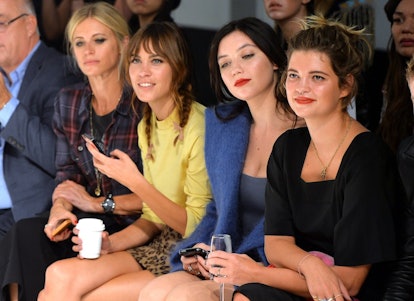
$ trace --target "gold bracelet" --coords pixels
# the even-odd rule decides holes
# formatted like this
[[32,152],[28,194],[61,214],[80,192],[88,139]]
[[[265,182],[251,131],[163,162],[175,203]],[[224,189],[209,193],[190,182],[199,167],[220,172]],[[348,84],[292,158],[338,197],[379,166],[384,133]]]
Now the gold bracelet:
[[300,276],[304,279],[305,279],[305,277],[302,273],[300,268],[301,264],[303,264],[304,261],[311,256],[315,256],[314,255],[309,253],[310,254],[308,254],[303,257],[302,258],[298,263],[297,266],[297,271]]

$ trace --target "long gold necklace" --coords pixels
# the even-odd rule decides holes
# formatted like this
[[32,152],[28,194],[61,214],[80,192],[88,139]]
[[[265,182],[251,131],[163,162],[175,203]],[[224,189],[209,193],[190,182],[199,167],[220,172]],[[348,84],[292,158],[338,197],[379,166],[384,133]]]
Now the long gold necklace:
[[348,126],[344,135],[338,146],[332,156],[327,165],[325,166],[318,153],[318,151],[312,139],[311,142],[311,143],[315,151],[315,153],[317,157],[323,168],[320,174],[322,179],[322,180],[326,180],[327,169],[329,168],[332,162],[338,151],[344,142],[349,132],[351,126],[352,118],[349,118]]
[[[94,192],[95,192],[95,194],[98,198],[101,194],[101,189],[102,175],[97,168],[94,168],[97,185]],[[89,117],[91,132],[91,137],[95,139],[94,133],[93,120],[93,107],[92,105],[93,95],[91,96],[90,107]]]
[[[94,192],[96,196],[101,196],[101,192],[102,192],[101,188],[102,184],[102,175],[98,169],[96,168],[94,168],[96,180],[97,180],[97,185]],[[91,96],[90,106],[89,119],[90,121],[91,135],[94,139],[95,138],[94,136],[93,117],[93,107],[92,103],[94,96],[93,92]],[[123,90],[121,88],[121,92],[117,102],[118,105],[123,95]]]

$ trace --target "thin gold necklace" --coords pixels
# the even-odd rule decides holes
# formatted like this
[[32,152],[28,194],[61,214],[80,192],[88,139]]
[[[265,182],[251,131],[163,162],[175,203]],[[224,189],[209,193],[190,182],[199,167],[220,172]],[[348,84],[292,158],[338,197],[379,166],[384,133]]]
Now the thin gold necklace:
[[332,156],[327,165],[325,166],[318,153],[318,151],[312,139],[311,142],[311,143],[315,151],[315,153],[317,157],[323,168],[320,174],[322,179],[322,180],[326,180],[327,169],[329,168],[332,162],[338,151],[344,142],[349,132],[351,126],[352,118],[349,118],[348,126],[344,135],[338,146]]

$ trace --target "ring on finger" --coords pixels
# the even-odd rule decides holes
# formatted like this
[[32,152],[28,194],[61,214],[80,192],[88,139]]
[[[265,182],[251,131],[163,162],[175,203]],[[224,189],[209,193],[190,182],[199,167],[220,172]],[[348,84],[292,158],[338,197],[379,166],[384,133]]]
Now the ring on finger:
[[192,272],[193,270],[192,266],[190,265],[192,264],[190,264],[187,269],[189,271],[187,272]]
[[221,274],[221,267],[219,267],[218,269],[218,273],[214,276],[216,277],[225,278],[228,276],[226,275]]
[[338,297],[342,296],[342,294],[338,294],[326,300],[329,301],[335,301],[337,297]]

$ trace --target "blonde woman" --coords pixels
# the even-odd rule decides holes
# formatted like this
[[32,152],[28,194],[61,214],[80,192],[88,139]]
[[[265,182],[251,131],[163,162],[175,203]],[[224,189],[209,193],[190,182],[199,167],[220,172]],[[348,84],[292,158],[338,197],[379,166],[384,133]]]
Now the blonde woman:
[[[82,138],[83,133],[92,135],[107,154],[116,148],[125,151],[135,164],[141,168],[141,162],[136,129],[140,118],[131,105],[132,89],[125,81],[125,72],[123,63],[124,51],[129,40],[128,27],[122,16],[109,4],[98,3],[85,6],[74,14],[67,28],[67,36],[71,52],[77,65],[85,78],[85,82],[65,88],[58,94],[53,119],[53,128],[57,137],[55,166],[57,166],[56,183],[52,196],[53,202],[52,209],[41,217],[24,220],[17,224],[0,244],[2,293],[7,292],[6,286],[14,287],[12,298],[23,300],[36,300],[38,294],[44,285],[44,275],[47,267],[56,260],[77,256],[72,250],[72,231],[68,229],[57,235],[52,234],[64,219],[69,219],[73,227],[79,218],[88,216],[103,219],[108,233],[113,233],[124,228],[136,219],[142,209],[142,202],[126,187],[120,183],[103,175],[93,165],[92,156],[87,150],[85,142]],[[109,201],[117,204],[111,214],[105,212],[104,207]]]
[[[168,259],[170,251],[181,238],[190,235],[205,213],[205,207],[212,197],[204,160],[204,107],[194,101],[189,82],[190,74],[188,50],[184,39],[176,25],[167,22],[163,23],[154,22],[139,30],[130,41],[128,56],[129,78],[137,97],[143,104],[143,118],[138,126],[139,144],[142,153],[143,175],[126,153],[120,150],[115,150],[106,155],[100,153],[89,140],[88,148],[94,158],[94,166],[104,175],[121,183],[130,189],[143,204],[143,214],[136,222],[118,233],[104,237],[101,257],[95,260],[83,260],[72,258],[56,262],[47,269],[45,288],[39,295],[39,300],[57,300],[63,294],[66,300],[137,300],[141,289],[145,284],[157,276],[167,273],[170,267]],[[83,247],[78,237],[74,248],[77,252]]]

